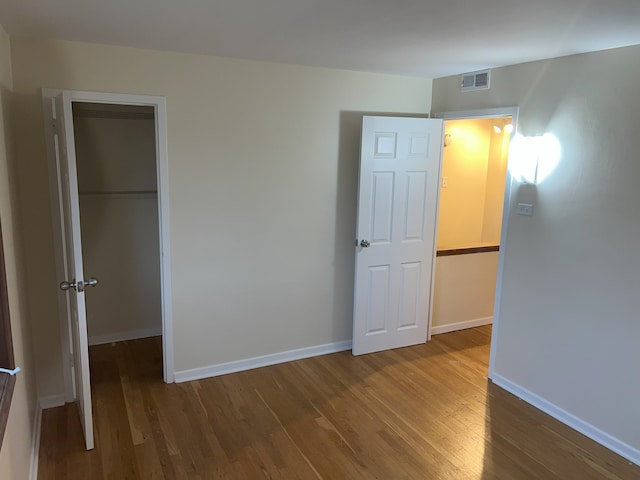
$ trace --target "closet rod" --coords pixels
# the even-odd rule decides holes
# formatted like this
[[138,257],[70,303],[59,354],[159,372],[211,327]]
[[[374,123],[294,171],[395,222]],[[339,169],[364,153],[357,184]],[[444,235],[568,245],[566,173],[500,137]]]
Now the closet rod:
[[123,190],[121,191],[87,191],[79,192],[79,195],[138,195],[157,194],[157,190]]

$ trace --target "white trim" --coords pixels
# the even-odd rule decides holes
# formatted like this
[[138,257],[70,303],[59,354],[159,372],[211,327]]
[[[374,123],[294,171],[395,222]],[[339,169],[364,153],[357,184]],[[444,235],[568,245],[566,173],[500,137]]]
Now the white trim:
[[152,328],[129,331],[98,335],[89,336],[89,345],[99,345],[123,341],[132,340],[143,338],[158,336],[162,335],[162,330],[161,326],[156,328]]
[[442,334],[465,329],[488,325],[493,323],[493,316],[488,316],[490,317],[486,317],[463,321],[440,325],[432,327],[432,334],[435,335]]
[[303,348],[235,361],[203,367],[175,372],[175,382],[178,383],[207,378],[273,365],[306,358],[349,350],[352,348],[352,340],[343,341]]
[[[510,216],[511,198],[511,189],[513,181],[510,171],[510,165],[511,157],[509,154],[509,159],[507,163],[507,169],[501,229],[500,245],[494,304],[493,327],[491,342],[488,375],[489,380],[493,378],[495,366],[495,353],[497,349],[497,341],[499,333],[499,324],[505,254],[507,247],[507,239],[508,221]],[[511,139],[513,139],[518,129],[518,123],[519,107],[515,106],[503,107],[451,112],[440,112],[435,115],[436,118],[442,118],[446,120],[477,118],[490,118],[511,116],[514,129],[511,135]]]
[[42,409],[39,401],[37,402],[34,415],[34,421],[32,435],[31,449],[29,473],[29,480],[37,480],[38,474],[40,440],[41,436],[42,414]]
[[[431,261],[431,273],[429,295],[428,299],[427,328],[427,334],[426,341],[429,342],[435,333],[433,329],[433,317],[435,292],[436,274],[437,250],[437,245],[439,218],[440,210],[441,190],[438,185],[436,192],[435,225],[433,232],[433,249]],[[445,122],[442,120],[441,125],[440,144],[438,170],[436,178],[440,179],[442,178],[444,155],[444,148]]]
[[161,283],[163,346],[163,372],[165,384],[175,382],[174,365],[173,320],[171,277],[170,236],[170,225],[169,212],[170,208],[169,197],[169,168],[168,161],[166,100],[162,97],[155,106],[157,167],[158,171],[157,188],[159,215],[159,223],[161,262]]
[[504,107],[480,109],[461,111],[439,112],[434,115],[434,118],[441,118],[445,120],[478,118],[494,118],[511,116],[514,121],[514,126],[515,128],[519,107],[515,106],[510,106],[508,107]]
[[640,467],[640,450],[637,449],[605,432],[532,392],[500,375],[494,372],[492,382],[554,418],[614,452]]
[[38,400],[38,407],[42,410],[59,407],[65,405],[65,399],[64,395],[51,395],[53,396],[40,397]]
[[[174,355],[173,332],[171,280],[169,205],[169,199],[167,131],[167,121],[166,98],[158,96],[137,95],[80,91],[69,91],[71,101],[110,104],[152,106],[154,110],[154,115],[156,127],[156,157],[160,252],[161,296],[163,350],[163,376],[166,383],[174,383]],[[43,101],[45,105],[45,132],[48,142],[54,137],[51,123],[47,121],[46,98],[50,101],[63,90],[42,89]],[[70,371],[70,365],[66,359],[67,355],[63,355],[63,363],[65,374]],[[52,204],[57,206],[58,204],[52,192]],[[57,219],[54,211],[54,229],[59,228],[56,224]],[[65,376],[65,392],[68,396],[68,388]],[[55,157],[50,156],[49,161],[55,163]],[[63,327],[63,335],[68,335]],[[65,338],[61,342],[65,347]]]

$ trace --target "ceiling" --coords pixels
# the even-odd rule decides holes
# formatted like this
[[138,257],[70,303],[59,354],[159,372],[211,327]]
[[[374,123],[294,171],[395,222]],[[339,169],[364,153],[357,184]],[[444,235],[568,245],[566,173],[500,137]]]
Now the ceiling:
[[240,0],[0,0],[0,23],[10,35],[43,37],[306,65],[434,78],[482,69],[583,52],[640,44],[640,0]]

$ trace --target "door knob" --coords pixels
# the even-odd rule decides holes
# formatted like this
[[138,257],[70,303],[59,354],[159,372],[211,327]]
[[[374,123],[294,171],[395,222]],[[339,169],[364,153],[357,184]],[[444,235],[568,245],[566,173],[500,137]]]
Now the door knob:
[[368,248],[370,246],[370,242],[366,240],[361,240],[360,245],[360,246],[364,248]]
[[75,281],[69,282],[65,281],[61,282],[59,286],[61,290],[66,291],[72,288],[76,290],[79,294],[85,290],[85,287],[95,287],[98,283],[98,279],[93,277],[85,281]]
[[59,288],[64,291],[66,291],[72,288],[75,289],[76,289],[77,285],[75,281],[70,282],[64,281],[60,283]]

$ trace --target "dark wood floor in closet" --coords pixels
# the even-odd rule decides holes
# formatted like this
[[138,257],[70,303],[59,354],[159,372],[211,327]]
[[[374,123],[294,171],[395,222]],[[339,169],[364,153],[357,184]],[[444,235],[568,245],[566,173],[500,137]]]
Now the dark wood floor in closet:
[[445,479],[449,480],[498,479],[640,479],[639,468],[486,381],[490,338],[490,326],[436,336],[428,344],[357,357],[345,352],[199,381],[168,385],[162,383],[160,338],[146,339],[90,348],[96,436],[96,449],[84,452],[79,419],[73,405],[47,410],[43,417],[39,470],[39,479],[318,479]]

